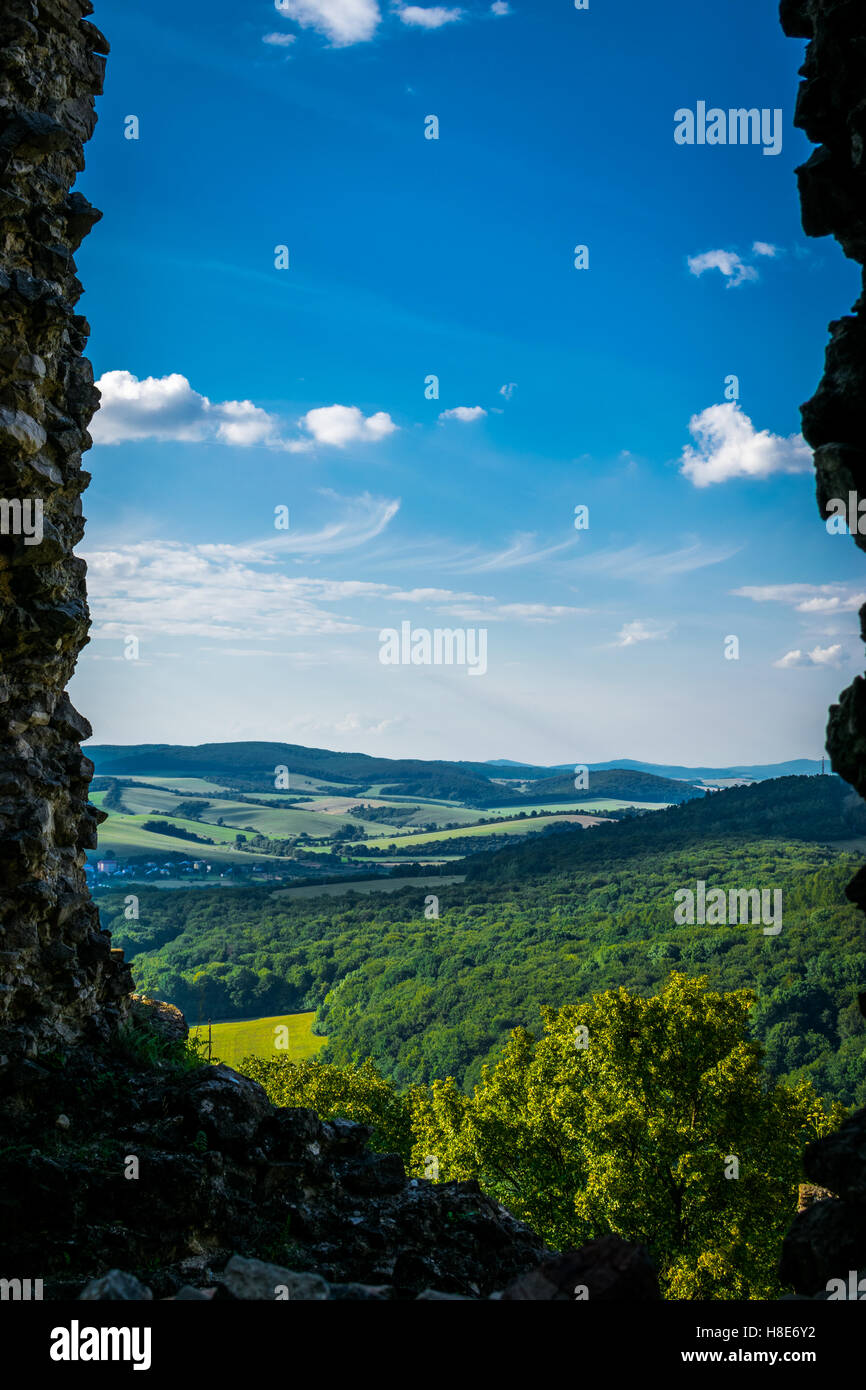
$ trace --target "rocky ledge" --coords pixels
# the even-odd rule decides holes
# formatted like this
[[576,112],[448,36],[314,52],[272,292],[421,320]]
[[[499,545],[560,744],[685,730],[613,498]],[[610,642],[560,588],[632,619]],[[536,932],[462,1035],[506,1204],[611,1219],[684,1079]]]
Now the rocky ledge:
[[0,1208],[6,1268],[43,1281],[46,1299],[148,1297],[367,1299],[465,1298],[574,1299],[576,1285],[586,1285],[587,1297],[659,1297],[655,1276],[645,1252],[611,1236],[572,1256],[554,1256],[537,1236],[481,1191],[474,1181],[437,1184],[407,1177],[400,1157],[368,1149],[369,1129],[346,1120],[322,1121],[310,1109],[275,1109],[259,1084],[222,1065],[197,1065],[185,1071],[168,1061],[143,1068],[119,1055],[97,1069],[81,1047],[55,1068],[40,1067],[24,1104],[9,1100],[0,1105],[0,1125],[8,1136],[16,1110],[16,1141],[0,1150]]

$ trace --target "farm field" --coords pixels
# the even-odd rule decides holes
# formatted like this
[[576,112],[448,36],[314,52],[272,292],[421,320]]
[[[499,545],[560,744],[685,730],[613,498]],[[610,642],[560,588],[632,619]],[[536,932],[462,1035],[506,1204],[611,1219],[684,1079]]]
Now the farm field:
[[[110,850],[119,855],[148,853],[157,859],[161,856],[180,853],[191,859],[205,859],[212,863],[233,862],[251,864],[252,856],[234,848],[234,831],[226,832],[226,840],[232,842],[207,845],[156,832],[142,829],[142,822],[151,818],[120,815],[110,812],[108,820],[99,827],[99,855]],[[173,823],[189,827],[199,834],[219,838],[220,827],[206,825],[196,822],[173,821]],[[283,861],[274,858],[275,863]]]
[[179,777],[169,774],[162,776],[141,776],[136,774],[133,780],[151,785],[168,789],[177,788],[184,796],[204,794],[226,790],[224,786],[218,783],[204,779],[193,777]]
[[[235,1066],[246,1056],[253,1055],[264,1058],[287,1058],[292,1061],[300,1061],[316,1055],[326,1043],[326,1038],[313,1036],[312,1029],[315,1012],[308,1012],[232,1022],[216,1023],[211,1025],[213,1055],[230,1066]],[[288,1030],[288,1048],[276,1048],[277,1028],[285,1026]],[[190,1027],[190,1034],[207,1041],[208,1025]]]
[[310,885],[292,888],[276,890],[270,895],[275,898],[311,898],[325,896],[342,897],[352,892],[367,894],[373,893],[394,892],[407,886],[430,887],[464,882],[466,875],[449,875],[447,876],[411,876],[395,878],[376,878],[354,882],[320,885]]
[[490,825],[471,826],[419,835],[403,836],[389,836],[371,841],[387,849],[392,846],[397,847],[410,844],[414,847],[444,843],[471,834],[483,837],[506,833],[510,835],[523,835],[540,831],[553,824],[579,823],[586,827],[599,824],[598,819],[591,816],[571,813],[563,815],[537,816],[518,820],[502,820]]
[[[205,857],[216,864],[237,863],[250,867],[251,855],[235,847],[235,836],[259,834],[271,840],[292,840],[302,835],[326,843],[303,847],[327,856],[336,833],[347,826],[363,833],[363,839],[345,842],[338,852],[344,860],[362,863],[367,846],[379,851],[426,852],[431,862],[446,862],[449,843],[469,833],[482,839],[499,834],[526,836],[567,820],[593,825],[593,810],[640,809],[663,810],[660,803],[629,802],[611,798],[591,798],[529,806],[509,800],[506,786],[502,805],[481,809],[431,797],[381,796],[383,782],[353,789],[309,777],[291,775],[289,791],[262,790],[263,805],[212,795],[222,787],[217,779],[151,774],[130,778],[136,785],[128,786],[120,776],[116,786],[125,810],[110,809],[98,833],[98,854],[163,856]],[[144,822],[158,818],[215,843],[208,845],[143,828]],[[394,809],[395,821],[370,821],[346,813],[360,802]],[[199,820],[177,816],[178,806],[189,799],[205,802]],[[104,810],[105,790],[91,793],[92,804]],[[298,793],[310,795],[311,800],[295,808],[290,803]],[[261,861],[286,862],[259,850],[254,857]],[[479,825],[479,820],[495,820],[495,824]]]

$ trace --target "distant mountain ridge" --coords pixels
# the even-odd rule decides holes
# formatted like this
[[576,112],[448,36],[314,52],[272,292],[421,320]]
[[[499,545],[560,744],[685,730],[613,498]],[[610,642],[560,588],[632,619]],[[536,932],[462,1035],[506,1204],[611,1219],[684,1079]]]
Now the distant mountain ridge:
[[[603,762],[584,764],[591,772],[615,769],[623,769],[649,773],[665,778],[690,781],[694,779],[718,779],[723,780],[749,776],[756,781],[786,776],[805,775],[818,775],[821,771],[821,761],[800,758],[772,764],[746,765],[733,765],[726,767],[693,767],[657,764],[623,758]],[[514,777],[523,772],[543,773],[550,776],[558,772],[567,772],[576,764],[562,764],[539,768],[505,759],[495,759],[483,765],[491,768],[514,769]]]

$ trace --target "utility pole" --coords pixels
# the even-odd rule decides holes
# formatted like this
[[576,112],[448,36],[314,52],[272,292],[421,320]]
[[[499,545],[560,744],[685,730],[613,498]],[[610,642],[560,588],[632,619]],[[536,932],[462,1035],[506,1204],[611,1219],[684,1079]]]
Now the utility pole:
[[209,1018],[208,1023],[208,1062],[211,1062],[212,1050],[212,1038],[211,1021]]

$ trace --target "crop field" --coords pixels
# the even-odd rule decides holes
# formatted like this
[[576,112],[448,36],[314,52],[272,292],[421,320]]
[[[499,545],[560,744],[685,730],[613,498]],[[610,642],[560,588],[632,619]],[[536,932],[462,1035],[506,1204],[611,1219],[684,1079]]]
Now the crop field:
[[[326,1038],[314,1036],[311,1030],[316,1013],[311,1012],[211,1024],[213,1057],[234,1067],[246,1056],[252,1055],[264,1058],[287,1058],[292,1061],[300,1061],[316,1055],[325,1044]],[[208,1028],[207,1024],[190,1028],[190,1034],[207,1041]],[[284,1040],[288,1046],[277,1046]]]
[[373,842],[385,848],[411,846],[426,846],[446,843],[450,840],[463,838],[469,835],[484,837],[503,834],[522,835],[540,831],[553,824],[580,823],[586,827],[600,823],[596,817],[569,813],[564,815],[527,817],[523,819],[497,821],[493,824],[460,827],[456,829],[409,836],[386,836]]
[[[170,774],[163,776],[142,776],[129,774],[132,780],[154,786],[169,789],[176,789],[185,797],[227,790],[221,784],[211,781],[194,777],[180,777]],[[126,774],[119,774],[119,779],[123,780]]]
[[[530,807],[506,803],[492,808],[478,809],[440,800],[381,795],[381,783],[347,795],[346,788],[308,778],[291,778],[291,789],[285,792],[262,791],[265,806],[213,795],[220,784],[201,778],[151,775],[132,779],[141,785],[119,787],[125,811],[112,810],[99,830],[99,853],[164,855],[181,854],[187,858],[205,857],[214,862],[249,862],[250,855],[235,847],[235,836],[260,834],[272,840],[289,840],[304,834],[312,840],[330,841],[346,825],[362,831],[365,839],[346,842],[340,853],[348,859],[362,859],[366,845],[380,850],[426,851],[431,858],[446,853],[450,842],[468,834],[482,838],[497,834],[526,835],[567,820],[593,825],[592,811],[626,808],[661,810],[657,803],[628,802],[608,797]],[[394,806],[396,821],[366,821],[345,813],[362,800],[378,807]],[[211,845],[143,829],[144,821],[159,819],[215,842]],[[206,802],[199,820],[177,817],[177,806],[192,799]],[[296,808],[290,804],[304,782],[313,800]],[[106,792],[93,792],[90,800],[102,810]],[[436,829],[417,834],[417,828],[435,824]],[[329,845],[306,847],[328,853]],[[495,824],[479,825],[479,820],[493,818]],[[258,858],[276,858],[259,853]],[[408,811],[410,818],[399,824]]]

